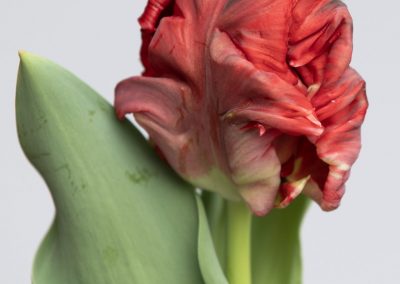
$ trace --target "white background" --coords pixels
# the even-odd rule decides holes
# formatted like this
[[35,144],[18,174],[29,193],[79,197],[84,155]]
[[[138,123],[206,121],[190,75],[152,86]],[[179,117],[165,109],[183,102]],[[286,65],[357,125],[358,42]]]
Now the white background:
[[[139,29],[136,20],[145,6],[145,0],[94,1],[61,0],[0,0],[0,284],[21,284],[30,283],[30,273],[33,256],[53,217],[54,209],[45,184],[25,158],[18,144],[15,125],[14,96],[18,62],[17,49],[24,49],[48,57],[69,69],[106,97],[111,102],[113,98],[113,87],[121,79],[141,72],[141,66],[137,57],[140,43]],[[352,65],[363,75],[367,82],[370,107],[363,131],[363,148],[360,158],[354,167],[341,208],[333,213],[322,213],[317,206],[313,205],[305,220],[302,233],[304,260],[304,284],[368,283],[375,284],[400,283],[400,224],[399,220],[400,136],[400,108],[399,79],[400,29],[400,3],[394,0],[372,1],[348,0],[347,3],[354,19],[355,29],[355,48]]]

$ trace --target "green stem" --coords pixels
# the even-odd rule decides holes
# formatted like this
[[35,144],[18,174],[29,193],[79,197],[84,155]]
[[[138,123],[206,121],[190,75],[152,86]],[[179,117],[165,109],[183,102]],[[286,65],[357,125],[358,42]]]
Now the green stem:
[[243,202],[227,202],[227,216],[228,214],[227,223],[227,275],[230,284],[251,284],[251,213],[250,211]]

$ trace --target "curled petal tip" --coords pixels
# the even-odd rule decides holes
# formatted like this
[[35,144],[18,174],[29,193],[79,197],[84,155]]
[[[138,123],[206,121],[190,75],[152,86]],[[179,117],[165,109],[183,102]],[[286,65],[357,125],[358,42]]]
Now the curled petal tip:
[[313,113],[309,113],[311,114],[307,115],[307,119],[312,122],[312,123],[320,128],[319,131],[323,132],[321,131],[323,131],[321,122],[318,119]]
[[276,186],[270,185],[261,185],[255,184],[257,185],[251,185],[244,188],[239,191],[243,199],[247,204],[250,209],[254,215],[259,216],[263,216],[267,214],[274,208],[274,204],[277,188]]
[[329,212],[335,210],[339,207],[340,203],[339,202],[335,203],[328,202],[326,201],[322,201],[322,204],[321,202],[320,206],[323,211]]
[[297,61],[291,60],[290,59],[289,64],[290,66],[295,67],[295,68],[300,66],[302,64],[295,62]]
[[264,125],[263,125],[259,123],[249,123],[247,124],[240,129],[243,130],[248,130],[257,129],[260,137],[264,135],[267,131],[267,130]]
[[317,84],[313,84],[308,87],[307,91],[307,95],[308,99],[312,99],[314,96],[319,90],[321,86],[321,84],[319,83],[315,83]]
[[258,129],[259,127],[259,136],[263,136],[266,132],[266,130],[264,126],[260,124],[259,125]]
[[310,179],[311,175],[308,175],[308,176],[292,182],[288,182],[282,185],[280,191],[284,198],[274,207],[279,208],[286,208],[297,196],[301,194],[307,183]]
[[271,209],[265,209],[261,210],[251,209],[253,214],[258,217],[262,217],[266,215],[270,212]]
[[273,206],[271,206],[264,204],[248,204],[248,206],[251,211],[254,215],[258,217],[262,217],[268,214],[273,208]]

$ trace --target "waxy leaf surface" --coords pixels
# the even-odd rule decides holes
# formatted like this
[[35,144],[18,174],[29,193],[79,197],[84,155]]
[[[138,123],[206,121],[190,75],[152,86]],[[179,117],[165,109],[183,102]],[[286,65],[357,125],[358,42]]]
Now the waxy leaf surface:
[[[86,284],[175,283],[179,284],[204,283],[198,261],[199,215],[193,188],[184,182],[154,153],[140,133],[127,121],[119,122],[115,117],[113,108],[93,90],[70,73],[47,60],[28,53],[22,53],[18,79],[16,106],[19,139],[25,154],[47,183],[55,204],[56,212],[54,221],[36,256],[33,273],[33,284]],[[213,256],[211,247],[207,247],[207,241],[201,241],[202,249],[209,251],[203,258]],[[207,220],[201,222],[202,238],[207,238]],[[216,269],[203,264],[202,273],[208,273],[208,269]]]

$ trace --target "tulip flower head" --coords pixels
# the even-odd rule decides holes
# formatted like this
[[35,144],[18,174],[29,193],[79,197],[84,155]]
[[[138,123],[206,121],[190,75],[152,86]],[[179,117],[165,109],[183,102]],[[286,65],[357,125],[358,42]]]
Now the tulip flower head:
[[302,192],[318,203],[323,210],[333,210],[339,206],[351,168],[360,151],[360,128],[368,106],[364,80],[349,66],[352,52],[352,20],[345,5],[341,1],[323,0],[150,0],[139,20],[142,32],[141,58],[145,69],[143,75],[126,79],[116,86],[115,106],[118,117],[122,118],[128,113],[133,113],[137,121],[147,132],[172,168],[186,180],[200,188],[220,193],[224,197],[231,200],[244,200],[256,215],[266,215],[273,207],[285,207]]

